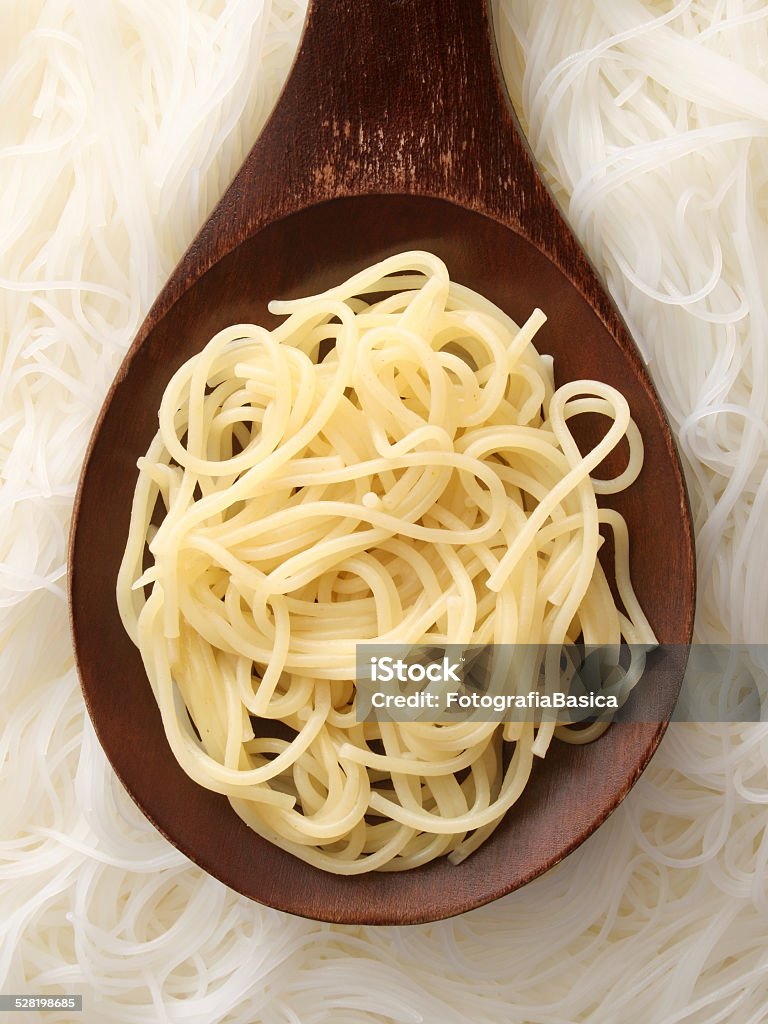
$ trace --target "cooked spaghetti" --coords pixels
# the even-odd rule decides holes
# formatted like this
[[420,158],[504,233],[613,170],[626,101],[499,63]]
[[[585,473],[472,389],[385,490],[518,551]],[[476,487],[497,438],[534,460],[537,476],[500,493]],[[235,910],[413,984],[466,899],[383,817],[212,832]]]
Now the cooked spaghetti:
[[[622,394],[598,381],[574,381],[555,389],[551,359],[536,352],[531,340],[546,318],[536,309],[521,329],[491,302],[450,280],[445,264],[426,252],[392,256],[318,296],[272,303],[270,310],[287,318],[273,331],[243,323],[224,330],[173,375],[161,402],[158,434],[140,461],[128,542],[117,582],[123,624],[140,649],[173,753],[193,780],[227,796],[236,812],[259,834],[305,860],[334,873],[408,869],[445,854],[459,862],[485,840],[519,796],[553,735],[583,741],[596,735],[605,724],[574,733],[553,723],[358,723],[355,712],[355,649],[359,643],[483,644],[648,643],[654,636],[631,588],[626,524],[616,512],[599,508],[596,497],[631,485],[642,467],[642,442]],[[582,454],[568,421],[584,413],[602,414],[610,424],[600,443]],[[598,557],[601,524],[613,531],[618,609]],[[629,454],[625,470],[609,481],[591,474],[625,437]]]

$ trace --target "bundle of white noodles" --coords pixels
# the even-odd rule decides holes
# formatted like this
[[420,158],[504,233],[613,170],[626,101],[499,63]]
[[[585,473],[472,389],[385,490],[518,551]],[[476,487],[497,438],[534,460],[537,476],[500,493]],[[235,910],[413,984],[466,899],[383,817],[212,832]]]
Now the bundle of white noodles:
[[[626,802],[594,837],[557,869],[504,900],[451,922],[407,929],[337,929],[260,909],[201,873],[150,828],[116,783],[86,721],[72,664],[63,584],[68,519],[79,465],[97,408],[141,317],[263,121],[297,42],[302,0],[113,0],[5,0],[0,37],[0,253],[2,357],[0,364],[0,615],[0,766],[0,992],[83,992],[86,1023],[127,1024],[167,1021],[284,1024],[415,1022],[506,1024],[698,1024],[762,1022],[768,1002],[768,834],[768,741],[761,726],[676,726]],[[768,548],[768,401],[766,81],[768,7],[760,0],[583,0],[577,3],[501,0],[500,41],[507,76],[539,157],[643,346],[688,463],[700,561],[700,640],[762,640],[768,618],[768,592],[761,554]],[[44,1021],[72,1024],[73,1014],[52,1010]]]
[[[227,796],[237,813],[258,833],[316,866],[338,873],[409,869],[447,853],[456,864],[488,837],[528,784],[534,754],[544,756],[556,723],[363,723],[356,713],[355,668],[357,644],[523,644],[559,648],[581,636],[586,644],[653,643],[654,636],[631,588],[627,526],[618,512],[598,507],[596,496],[630,487],[642,468],[643,444],[623,395],[604,383],[582,379],[554,388],[551,358],[539,355],[531,340],[545,317],[536,309],[522,329],[486,298],[450,280],[445,263],[427,252],[406,252],[386,259],[319,295],[269,305],[288,317],[275,331],[240,323],[220,332],[173,375],[160,403],[158,433],[142,459],[116,592],[123,623],[141,652],[173,753],[193,780]],[[600,414],[608,423],[603,439],[583,454],[572,437],[570,421],[582,413]],[[598,557],[601,523],[615,534],[617,586],[626,614],[618,610]],[[630,449],[625,469],[612,480],[590,476],[624,437]],[[573,734],[582,743],[603,730],[599,722]],[[515,746],[507,769],[502,766],[502,735]]]

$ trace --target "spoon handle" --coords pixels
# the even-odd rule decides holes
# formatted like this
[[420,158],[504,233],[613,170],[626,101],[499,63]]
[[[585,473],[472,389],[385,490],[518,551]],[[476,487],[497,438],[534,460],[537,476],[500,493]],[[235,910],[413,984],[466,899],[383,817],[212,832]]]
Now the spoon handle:
[[371,193],[409,193],[442,197],[500,220],[530,239],[574,279],[589,270],[582,253],[539,174],[506,93],[485,0],[310,0],[303,36],[291,73],[273,113],[234,181],[193,247],[190,274],[194,278],[204,271],[207,251],[217,257],[268,223],[305,206],[341,196]]
[[539,183],[512,113],[497,60],[486,0],[312,0],[294,70],[264,136],[278,145],[282,174],[279,178],[301,190],[300,202],[366,191],[440,194],[471,208],[480,208],[491,201],[494,209],[507,191],[519,198]]

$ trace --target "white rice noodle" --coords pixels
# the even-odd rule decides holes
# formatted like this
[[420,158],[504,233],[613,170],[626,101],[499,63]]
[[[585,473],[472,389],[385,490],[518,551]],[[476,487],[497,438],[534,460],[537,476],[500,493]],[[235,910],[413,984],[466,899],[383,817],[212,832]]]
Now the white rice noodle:
[[[79,465],[97,409],[141,317],[263,123],[295,48],[302,17],[302,0],[6,0],[0,36],[0,276],[4,293],[0,311],[0,702],[0,992],[83,993],[83,1024],[165,1021],[289,1024],[441,1021],[447,1024],[616,1024],[763,1024],[768,993],[765,921],[768,910],[768,738],[761,726],[680,726],[671,730],[644,778],[604,828],[560,867],[508,898],[451,922],[407,929],[334,928],[253,906],[192,866],[147,824],[113,778],[85,716],[72,665],[64,590],[66,532]],[[508,80],[547,175],[637,336],[673,422],[685,458],[696,519],[701,584],[698,639],[761,641],[768,617],[764,551],[768,550],[766,391],[768,387],[766,74],[768,9],[762,0],[592,0],[566,5],[530,0],[498,0],[501,49]],[[71,1024],[72,1014],[50,1010],[44,1020]]]

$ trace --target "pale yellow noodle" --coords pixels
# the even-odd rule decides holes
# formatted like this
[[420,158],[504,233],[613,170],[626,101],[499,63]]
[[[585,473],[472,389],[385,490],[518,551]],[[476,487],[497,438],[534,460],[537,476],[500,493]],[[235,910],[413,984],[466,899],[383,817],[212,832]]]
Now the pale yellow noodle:
[[[587,643],[651,643],[654,636],[631,587],[627,525],[616,511],[598,508],[596,495],[630,487],[643,466],[642,441],[623,396],[603,382],[577,381],[555,388],[551,358],[538,354],[531,341],[546,319],[537,309],[521,328],[483,296],[450,281],[444,263],[427,252],[395,255],[318,296],[271,304],[286,320],[272,332],[246,323],[225,329],[173,375],[161,402],[158,433],[142,459],[116,595],[125,627],[140,650],[174,756],[195,781],[227,796],[238,814],[259,834],[312,864],[338,873],[407,869],[446,854],[457,864],[485,841],[526,787],[536,755],[544,756],[552,736],[582,743],[600,734],[605,721],[577,731],[552,722],[360,723],[355,716],[355,650],[358,643],[562,644],[582,636]],[[603,415],[608,429],[593,450],[580,452],[568,421],[584,413]],[[619,610],[597,557],[603,525],[613,533]],[[629,445],[628,465],[611,481],[591,476],[624,437]]]

